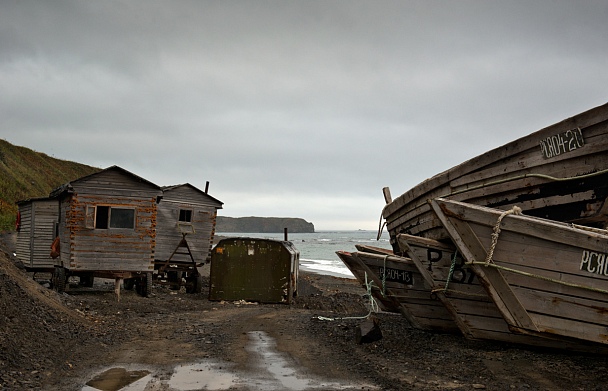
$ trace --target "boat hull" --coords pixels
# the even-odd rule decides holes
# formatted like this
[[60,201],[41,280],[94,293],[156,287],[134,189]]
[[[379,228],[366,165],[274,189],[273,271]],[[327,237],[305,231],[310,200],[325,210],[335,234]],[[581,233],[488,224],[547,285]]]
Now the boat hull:
[[[567,340],[596,343],[604,345],[608,344],[608,258],[608,232],[603,230],[595,230],[529,216],[508,214],[500,210],[443,199],[435,199],[431,204],[459,251],[470,266],[511,329],[516,332],[550,338],[561,337]],[[494,241],[492,236],[497,225],[500,229]]]
[[394,252],[400,251],[395,236],[402,233],[438,240],[450,238],[438,218],[432,211],[427,201],[436,198],[443,198],[506,210],[518,205],[529,215],[555,220],[605,228],[608,214],[608,206],[605,201],[608,196],[608,103],[514,141],[463,163],[424,181],[394,200],[389,200],[382,213],[387,226]]
[[454,318],[463,335],[470,339],[491,340],[535,347],[589,351],[589,346],[562,340],[554,337],[550,338],[512,332],[507,323],[471,268],[452,244],[446,244],[430,239],[401,234],[398,238],[399,245],[410,257],[435,294]]
[[451,316],[441,302],[431,297],[430,287],[418,272],[416,267],[410,259],[386,254],[358,251],[353,253],[341,251],[336,253],[362,285],[366,288],[366,282],[372,282],[371,293],[385,310],[402,314],[414,328],[431,331],[455,333],[459,332]]

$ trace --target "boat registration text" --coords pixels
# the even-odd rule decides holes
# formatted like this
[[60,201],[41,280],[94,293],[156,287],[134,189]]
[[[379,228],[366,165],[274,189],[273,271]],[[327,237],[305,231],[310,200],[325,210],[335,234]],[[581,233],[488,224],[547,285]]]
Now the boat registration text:
[[387,281],[396,282],[402,283],[408,285],[413,285],[413,277],[411,272],[401,270],[392,268],[384,267],[380,267],[379,270],[380,278]]
[[577,128],[542,139],[540,142],[541,151],[544,158],[552,158],[567,152],[571,152],[584,146],[584,142],[581,130]]
[[608,256],[607,254],[595,252],[587,250],[583,250],[582,258],[580,265],[580,269],[591,273],[606,276],[608,276]]

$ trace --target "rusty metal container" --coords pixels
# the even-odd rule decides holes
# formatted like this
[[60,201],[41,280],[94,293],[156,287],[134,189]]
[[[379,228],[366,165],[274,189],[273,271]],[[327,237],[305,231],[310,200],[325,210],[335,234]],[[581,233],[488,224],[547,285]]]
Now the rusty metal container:
[[209,300],[226,300],[230,301],[241,300],[268,303],[290,303],[297,292],[297,284],[299,264],[299,252],[291,242],[271,239],[249,238],[238,237],[222,239],[212,251],[211,258]]

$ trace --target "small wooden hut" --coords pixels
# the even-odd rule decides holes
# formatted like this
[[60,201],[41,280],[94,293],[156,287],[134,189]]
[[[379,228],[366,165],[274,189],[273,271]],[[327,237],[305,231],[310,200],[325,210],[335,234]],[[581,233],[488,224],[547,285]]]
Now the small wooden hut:
[[16,252],[17,257],[23,264],[28,272],[53,272],[55,261],[51,256],[51,246],[57,234],[57,226],[59,219],[59,200],[47,197],[45,198],[34,198],[17,202],[19,213],[18,218]]
[[58,234],[60,241],[60,255],[55,265],[54,285],[58,291],[63,290],[66,276],[78,275],[92,280],[93,277],[112,278],[116,279],[116,289],[119,290],[121,280],[125,279],[125,287],[130,289],[135,283],[140,294],[147,296],[151,290],[156,240],[157,204],[162,197],[162,188],[118,166],[112,166],[97,173],[86,176],[63,185],[51,193],[50,197],[58,199],[60,208]]
[[222,239],[212,251],[209,300],[243,300],[267,303],[290,303],[297,292],[297,285],[299,266],[299,252],[295,247],[292,242],[269,239],[236,237]]
[[155,254],[155,266],[160,282],[165,281],[173,287],[179,287],[185,279],[186,291],[190,293],[201,293],[202,281],[198,268],[208,261],[213,243],[216,223],[217,211],[222,208],[223,203],[208,194],[208,183],[204,192],[187,182],[186,184],[163,187],[163,197],[158,206],[156,247]]

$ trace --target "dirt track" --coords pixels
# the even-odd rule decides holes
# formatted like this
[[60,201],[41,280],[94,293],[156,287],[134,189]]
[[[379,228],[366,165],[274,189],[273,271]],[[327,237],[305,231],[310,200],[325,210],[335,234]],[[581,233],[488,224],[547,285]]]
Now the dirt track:
[[[355,330],[361,321],[356,319],[318,320],[317,316],[334,317],[360,316],[367,313],[364,291],[354,281],[303,273],[299,282],[300,292],[295,305],[262,305],[246,303],[209,302],[204,295],[192,295],[157,286],[152,298],[142,298],[133,291],[124,291],[120,302],[115,301],[112,281],[98,280],[93,288],[82,288],[72,284],[69,294],[59,295],[35,282],[4,254],[0,254],[0,389],[80,390],[98,375],[109,369],[132,371],[133,375],[143,376],[144,390],[167,390],[204,389],[204,379],[196,386],[176,383],[176,372],[192,364],[199,365],[193,372],[215,379],[206,389],[268,390],[304,389],[459,390],[482,389],[495,390],[605,390],[606,358],[562,352],[537,351],[488,342],[468,341],[457,335],[434,334],[411,329],[402,316],[380,313],[382,340],[361,345],[355,342]],[[10,241],[5,240],[4,248],[10,251]],[[216,383],[225,377],[226,385]]]

